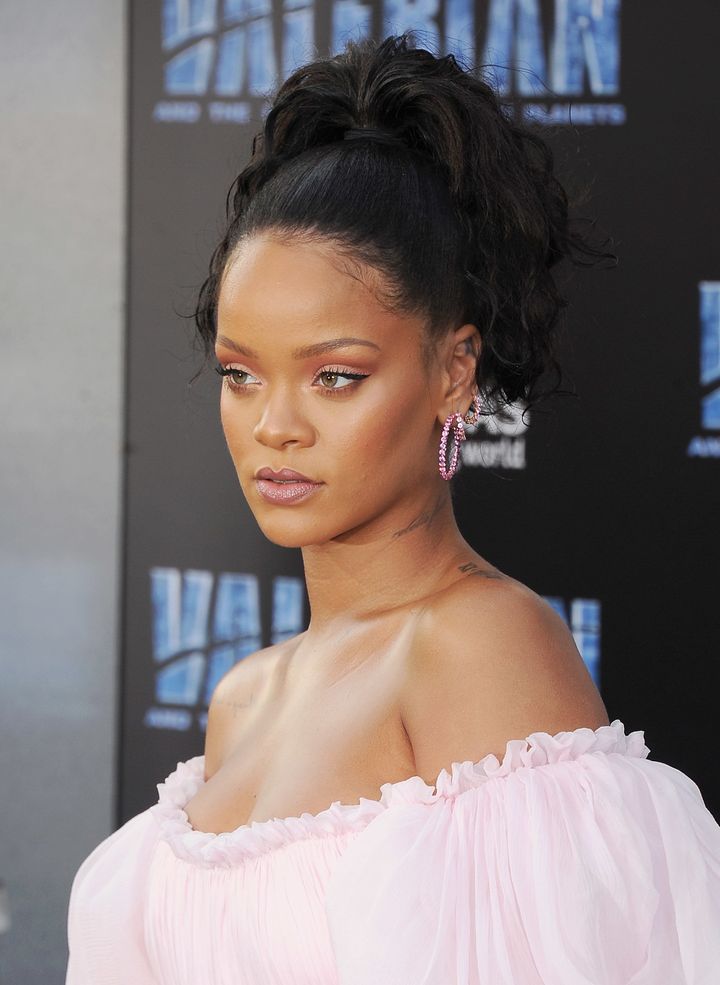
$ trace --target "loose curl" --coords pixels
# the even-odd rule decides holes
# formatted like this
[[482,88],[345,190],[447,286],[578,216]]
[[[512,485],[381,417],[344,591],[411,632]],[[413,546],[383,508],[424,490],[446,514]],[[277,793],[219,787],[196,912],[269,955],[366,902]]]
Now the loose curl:
[[[528,405],[559,389],[562,372],[555,353],[559,315],[568,304],[550,271],[563,259],[588,267],[599,258],[618,259],[571,230],[567,193],[554,173],[554,154],[546,142],[528,127],[511,121],[492,86],[459,65],[452,53],[441,58],[414,44],[413,31],[382,40],[349,41],[341,54],[313,61],[295,70],[278,89],[263,127],[253,138],[251,160],[233,182],[226,200],[227,228],[211,257],[209,274],[200,289],[193,317],[207,357],[214,351],[219,293],[225,269],[244,239],[265,229],[298,242],[325,239],[349,270],[366,264],[378,273],[377,301],[396,313],[422,316],[426,327],[425,365],[436,343],[452,328],[468,322],[477,325],[482,343],[475,376],[487,415],[521,399]],[[401,138],[405,146],[388,145],[372,140],[343,140],[346,129],[364,126],[386,128]],[[536,384],[548,369],[556,374],[556,384],[538,393]]]

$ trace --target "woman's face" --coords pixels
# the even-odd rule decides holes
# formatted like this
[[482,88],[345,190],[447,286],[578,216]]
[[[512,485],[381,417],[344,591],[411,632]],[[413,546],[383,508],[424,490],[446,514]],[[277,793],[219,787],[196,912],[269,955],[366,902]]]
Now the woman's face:
[[[425,370],[421,363],[421,320],[388,313],[363,283],[333,265],[329,246],[283,242],[262,234],[247,240],[226,270],[218,302],[216,355],[222,368],[234,371],[222,379],[221,423],[243,493],[263,533],[276,544],[298,547],[324,543],[334,538],[374,536],[386,525],[389,537],[416,505],[418,512],[437,496],[438,406],[442,404],[442,381],[438,370]],[[265,487],[271,496],[291,495],[299,488],[256,479],[260,469],[293,469],[317,483],[308,496],[269,500],[260,492]]]

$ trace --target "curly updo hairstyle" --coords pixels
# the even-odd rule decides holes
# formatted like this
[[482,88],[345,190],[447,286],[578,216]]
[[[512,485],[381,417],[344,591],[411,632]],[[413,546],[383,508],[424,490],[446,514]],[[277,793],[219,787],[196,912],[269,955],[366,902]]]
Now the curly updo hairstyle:
[[[567,194],[554,173],[554,156],[548,144],[528,127],[511,122],[493,88],[449,54],[441,58],[413,44],[413,31],[381,40],[348,41],[342,53],[298,67],[278,89],[261,130],[253,138],[251,159],[229,188],[226,205],[227,227],[211,258],[209,273],[199,292],[193,316],[206,357],[214,351],[219,290],[226,265],[243,239],[266,229],[297,242],[323,237],[348,264],[367,264],[380,273],[377,301],[396,313],[422,317],[426,328],[425,364],[435,341],[467,321],[477,325],[483,343],[475,374],[485,414],[521,399],[529,406],[538,399],[537,381],[551,368],[558,381],[540,396],[556,391],[562,375],[555,351],[559,315],[567,303],[550,271],[564,257],[581,266],[592,265],[581,257],[618,259],[591,246],[581,234],[571,231]],[[342,139],[347,129],[366,126],[388,129],[403,141],[399,146],[370,139]]]

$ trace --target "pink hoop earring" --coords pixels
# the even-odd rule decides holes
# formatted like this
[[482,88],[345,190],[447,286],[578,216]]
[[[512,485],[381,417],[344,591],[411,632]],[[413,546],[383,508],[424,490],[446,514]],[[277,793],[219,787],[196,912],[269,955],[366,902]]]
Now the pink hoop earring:
[[[458,413],[453,413],[447,417],[443,429],[440,442],[438,461],[439,470],[443,480],[449,480],[455,473],[457,469],[460,443],[466,438],[463,426],[463,417]],[[455,439],[449,467],[446,463],[446,443],[451,427]]]
[[[466,437],[463,425],[465,423],[472,425],[477,424],[480,418],[480,404],[478,392],[473,395],[473,402],[471,408],[464,416],[457,412],[450,415],[446,418],[440,441],[438,459],[439,472],[444,480],[450,480],[456,472],[458,465],[460,444]],[[453,432],[454,442],[449,468],[447,464],[447,441],[451,428]],[[471,420],[467,419],[472,415]]]

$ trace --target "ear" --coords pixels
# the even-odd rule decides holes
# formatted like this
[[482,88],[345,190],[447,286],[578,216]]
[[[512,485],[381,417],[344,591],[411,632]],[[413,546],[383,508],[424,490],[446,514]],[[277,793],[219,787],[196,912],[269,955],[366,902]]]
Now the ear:
[[466,323],[450,333],[442,345],[440,355],[442,380],[441,395],[442,402],[438,409],[438,419],[442,425],[449,415],[456,412],[465,415],[470,408],[476,387],[476,368],[482,345],[479,331],[474,324]]

